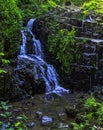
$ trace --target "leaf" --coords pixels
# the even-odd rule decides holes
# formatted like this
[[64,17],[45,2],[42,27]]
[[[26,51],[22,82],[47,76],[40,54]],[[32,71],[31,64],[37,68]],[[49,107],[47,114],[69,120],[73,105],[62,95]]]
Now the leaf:
[[6,64],[10,63],[10,61],[5,59],[2,59],[2,63]]
[[1,101],[2,110],[3,109],[7,111],[11,106],[12,108],[12,105],[7,105],[7,102],[5,102]]
[[0,121],[0,127],[2,125],[2,121]]
[[3,54],[1,51],[0,56],[4,56],[4,52]]
[[58,5],[56,3],[51,0],[48,0],[48,2],[52,7],[56,7]]
[[6,118],[8,116],[2,113],[0,115],[1,116],[4,118]]
[[15,127],[19,127],[21,124],[21,122],[19,121],[15,123]]
[[5,70],[1,69],[0,70],[0,74],[7,73]]
[[5,114],[7,117],[11,115],[11,112],[5,112]]
[[17,119],[20,120],[24,118],[22,116],[18,116]]

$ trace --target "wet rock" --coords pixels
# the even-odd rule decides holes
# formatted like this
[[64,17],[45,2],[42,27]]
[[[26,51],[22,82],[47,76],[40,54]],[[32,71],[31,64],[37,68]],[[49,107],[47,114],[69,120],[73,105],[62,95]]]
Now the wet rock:
[[17,65],[17,59],[13,59],[10,61],[10,65],[13,67],[16,67]]
[[59,112],[59,117],[64,116],[65,116],[65,112],[61,112],[60,114]]
[[[44,80],[39,77],[37,80],[36,73],[39,73],[40,71],[39,67],[37,62],[31,58],[31,59],[26,58],[28,57],[20,57],[19,60],[19,68],[15,69],[15,70],[13,75],[14,79],[12,83],[14,85],[12,86],[17,86],[15,88],[19,89],[20,92],[21,90],[22,95],[26,95],[28,97],[30,95],[45,93],[46,88]],[[35,71],[36,71],[34,74],[34,65],[35,67]],[[21,97],[19,93],[18,98]],[[15,90],[14,87],[13,88],[15,92]],[[17,90],[16,92],[18,92]]]
[[48,116],[43,116],[41,119],[41,124],[44,125],[51,125],[53,122],[53,118]]
[[42,119],[41,118],[43,115],[43,113],[39,111],[36,112],[36,116],[38,119]]
[[85,118],[84,120],[83,115],[77,115],[75,119],[76,123],[80,124],[81,123],[85,121]]
[[35,122],[29,122],[28,125],[29,128],[31,128],[35,127]]
[[26,38],[27,43],[26,44],[26,50],[27,54],[33,54],[34,48],[34,44],[32,38],[33,38],[28,32],[27,36],[27,40]]
[[72,24],[74,26],[81,27],[82,25],[82,21],[77,19],[73,19],[75,18],[71,19],[70,20],[70,24]]
[[13,110],[15,111],[13,112],[21,112],[22,110],[22,108],[18,108]]
[[64,128],[69,128],[69,125],[68,124],[60,123],[59,125],[59,129],[64,129],[67,130]]
[[[96,98],[100,100],[102,103],[103,101],[103,85],[102,85],[98,84],[100,85],[94,86],[93,85],[92,92],[95,97]],[[102,78],[102,80],[103,80],[103,79]]]
[[44,18],[40,18],[42,19],[38,19],[34,22],[32,32],[33,30],[33,32],[37,37],[38,38],[40,39],[41,43],[45,45],[47,42],[48,34],[48,30],[46,26],[45,25]]
[[78,112],[79,112],[78,109],[71,107],[67,106],[65,109],[65,111],[68,117],[75,118]]

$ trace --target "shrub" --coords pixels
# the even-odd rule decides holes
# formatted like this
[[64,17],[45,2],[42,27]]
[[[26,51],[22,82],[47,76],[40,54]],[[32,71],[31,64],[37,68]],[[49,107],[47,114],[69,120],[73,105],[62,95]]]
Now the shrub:
[[0,36],[2,47],[0,50],[1,52],[2,50],[6,52],[6,54],[13,55],[16,51],[19,45],[18,45],[20,42],[20,36],[19,38],[20,34],[19,29],[22,18],[19,10],[16,3],[16,0],[1,0],[0,3],[0,20],[1,18],[0,23]]
[[75,30],[73,29],[70,31],[69,31],[65,29],[59,29],[61,30],[57,30],[59,31],[49,36],[48,42],[49,44],[49,48],[50,52],[56,56],[56,60],[57,58],[62,65],[62,70],[66,73],[70,74],[71,70],[71,62],[72,64],[74,60],[75,62],[79,57],[79,53],[78,55],[77,50],[75,36]]
[[89,2],[85,2],[82,7],[84,14],[87,15],[92,12],[92,13],[97,14],[103,14],[103,0],[90,0]]

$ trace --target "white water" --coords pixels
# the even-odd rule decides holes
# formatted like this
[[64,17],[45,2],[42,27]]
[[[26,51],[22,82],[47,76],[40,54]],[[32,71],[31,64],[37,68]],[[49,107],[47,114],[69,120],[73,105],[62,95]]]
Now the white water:
[[[59,85],[58,78],[56,77],[58,77],[54,68],[52,65],[46,63],[43,58],[44,57],[43,54],[40,41],[36,39],[32,31],[33,22],[35,22],[35,19],[30,19],[27,25],[28,32],[31,34],[33,43],[34,43],[33,46],[34,46],[33,49],[33,53],[28,55],[26,49],[27,38],[26,34],[27,34],[25,30],[20,31],[22,32],[22,43],[20,51],[20,56],[19,54],[18,59],[26,59],[26,60],[34,62],[37,66],[37,69],[35,65],[34,67],[34,70],[35,80],[41,79],[41,78],[45,81],[46,89],[46,93],[47,95],[53,93],[54,93],[60,96],[64,93],[69,93],[69,90],[64,89],[64,88]],[[39,73],[38,71],[38,66],[40,71]],[[20,67],[19,65],[18,67]]]
[[20,53],[20,55],[26,55],[26,39],[27,41],[25,34],[25,30],[23,30],[21,31],[22,35],[22,43]]

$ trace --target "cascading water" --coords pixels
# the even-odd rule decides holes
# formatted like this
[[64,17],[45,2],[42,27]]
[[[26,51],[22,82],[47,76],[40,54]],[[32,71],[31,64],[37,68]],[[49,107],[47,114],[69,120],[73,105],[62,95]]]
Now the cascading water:
[[[27,25],[27,27],[28,31],[24,30],[20,31],[22,32],[22,43],[20,51],[20,55],[18,57],[18,61],[20,61],[22,59],[27,59],[25,60],[31,61],[37,65],[34,65],[34,70],[33,68],[34,74],[35,81],[36,80],[43,79],[45,83],[46,87],[46,95],[53,93],[54,93],[60,96],[64,93],[68,93],[70,91],[63,88],[59,85],[56,72],[53,66],[49,64],[46,63],[43,58],[44,57],[43,54],[41,44],[39,40],[37,40],[32,32],[33,21],[34,23],[35,21],[35,19],[30,19]],[[33,46],[32,50],[33,50],[31,54],[28,54],[26,49],[27,39],[27,31],[32,37]],[[18,68],[24,67],[23,66],[23,65],[18,63]],[[38,73],[38,69],[39,67],[39,71]]]

